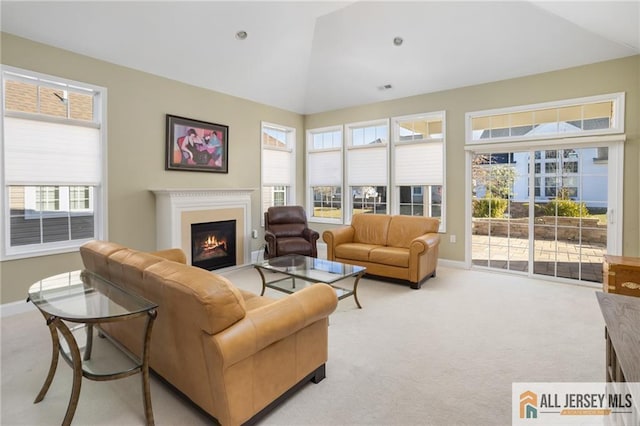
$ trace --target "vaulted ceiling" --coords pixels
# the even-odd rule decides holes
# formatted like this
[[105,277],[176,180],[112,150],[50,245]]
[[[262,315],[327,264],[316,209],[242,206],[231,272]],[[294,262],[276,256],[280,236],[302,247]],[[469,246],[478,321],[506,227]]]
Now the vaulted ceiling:
[[[0,5],[2,31],[124,66],[303,114],[312,113],[534,74],[640,54],[640,2],[584,1],[468,1],[372,1],[329,2],[325,1],[193,1],[69,1],[3,1]],[[246,40],[237,39],[238,31],[247,31]],[[396,37],[403,38],[400,46],[393,44]]]

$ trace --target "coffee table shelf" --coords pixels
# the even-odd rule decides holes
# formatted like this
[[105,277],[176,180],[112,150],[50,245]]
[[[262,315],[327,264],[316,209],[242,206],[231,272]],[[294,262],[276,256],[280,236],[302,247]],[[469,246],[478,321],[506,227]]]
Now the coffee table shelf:
[[[262,280],[262,296],[267,288],[290,294],[316,283],[324,283],[329,285],[335,290],[339,300],[353,296],[358,308],[362,308],[357,296],[357,290],[360,279],[366,272],[366,268],[360,266],[347,264],[299,255],[288,255],[280,257],[272,258],[253,265],[260,275]],[[336,285],[336,283],[350,277],[356,277],[352,288],[346,288]],[[276,274],[272,280],[266,280],[265,271]]]

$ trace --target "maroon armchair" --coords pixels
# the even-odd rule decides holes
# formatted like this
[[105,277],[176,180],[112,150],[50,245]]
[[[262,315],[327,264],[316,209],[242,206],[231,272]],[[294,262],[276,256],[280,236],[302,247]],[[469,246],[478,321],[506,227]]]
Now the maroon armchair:
[[264,213],[265,225],[265,240],[267,244],[264,259],[282,256],[290,254],[298,254],[313,257],[317,257],[317,241],[320,233],[308,228],[306,214],[302,206],[278,206],[276,207],[271,207]]

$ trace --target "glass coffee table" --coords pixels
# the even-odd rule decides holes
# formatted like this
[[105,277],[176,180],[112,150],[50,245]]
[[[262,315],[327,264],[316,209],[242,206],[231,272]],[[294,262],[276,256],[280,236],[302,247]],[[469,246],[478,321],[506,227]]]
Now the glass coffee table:
[[[290,294],[315,283],[325,283],[334,288],[339,300],[353,295],[357,308],[362,308],[357,296],[357,289],[360,278],[366,273],[366,268],[361,266],[347,264],[299,255],[288,255],[280,257],[272,258],[252,265],[260,274],[262,281],[262,296],[267,288]],[[344,288],[334,284],[349,277],[356,277],[352,289]],[[268,281],[265,275],[265,270],[276,274],[273,280]]]
[[[118,379],[141,372],[145,415],[147,425],[154,425],[149,385],[149,345],[153,323],[157,313],[157,304],[131,293],[91,272],[78,270],[53,276],[35,283],[29,288],[27,300],[32,302],[44,317],[51,334],[52,344],[52,357],[48,375],[34,403],[40,402],[45,396],[55,375],[59,354],[73,368],[73,381],[71,395],[62,425],[70,425],[78,403],[82,378],[99,381]],[[124,321],[139,317],[146,317],[146,327],[143,336],[140,336],[143,346],[141,359],[115,344],[99,342],[100,353],[94,354],[94,326],[102,323]]]

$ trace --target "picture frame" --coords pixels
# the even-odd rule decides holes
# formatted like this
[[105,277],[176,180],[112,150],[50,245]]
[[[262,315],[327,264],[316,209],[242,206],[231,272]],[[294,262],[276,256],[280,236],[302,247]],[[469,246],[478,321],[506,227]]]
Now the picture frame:
[[222,173],[228,173],[228,140],[229,126],[166,114],[166,170],[177,170]]

